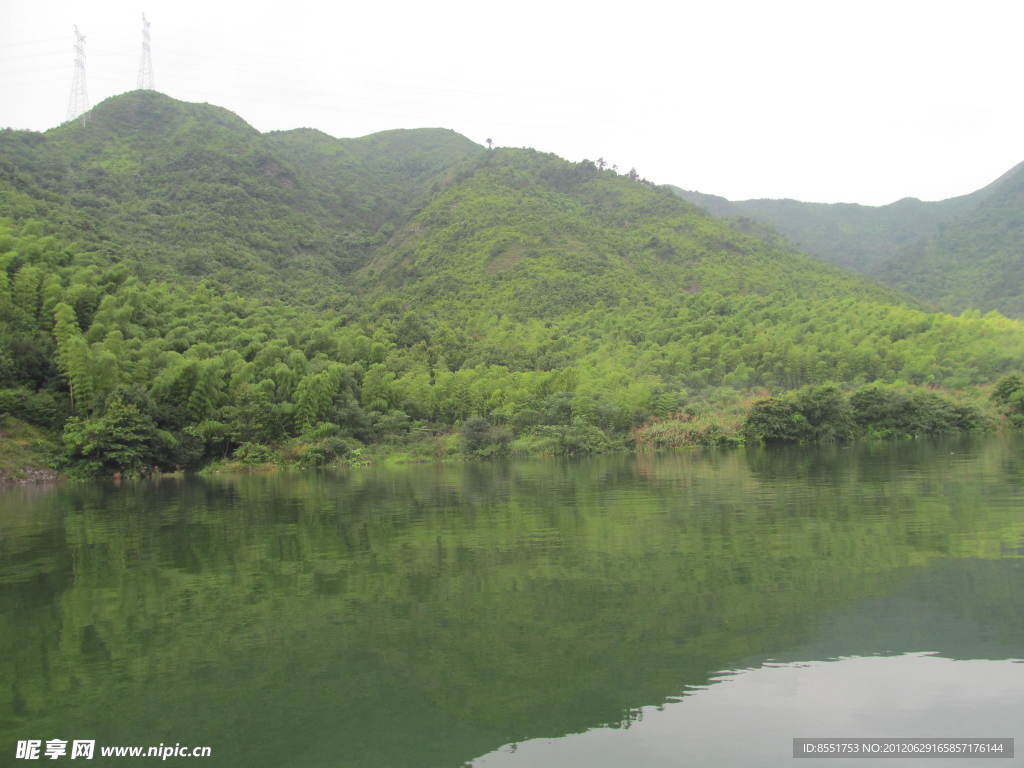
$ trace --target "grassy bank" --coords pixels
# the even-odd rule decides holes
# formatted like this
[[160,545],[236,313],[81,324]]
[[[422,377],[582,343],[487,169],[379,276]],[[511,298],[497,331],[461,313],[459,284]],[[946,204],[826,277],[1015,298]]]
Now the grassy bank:
[[8,414],[0,414],[0,484],[48,481],[57,478],[57,472],[49,466],[59,445],[55,438],[40,428],[29,424]]

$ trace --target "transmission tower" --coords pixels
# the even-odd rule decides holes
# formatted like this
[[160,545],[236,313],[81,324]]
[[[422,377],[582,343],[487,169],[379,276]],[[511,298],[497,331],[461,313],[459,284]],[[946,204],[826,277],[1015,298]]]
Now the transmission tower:
[[67,120],[74,119],[89,109],[89,103],[86,86],[85,63],[85,36],[81,34],[76,25],[74,29],[75,37],[75,52],[73,80],[68,103]]
[[142,51],[139,68],[137,83],[137,89],[155,90],[155,82],[151,55],[150,40],[150,24],[143,13],[142,18],[143,23],[142,36]]

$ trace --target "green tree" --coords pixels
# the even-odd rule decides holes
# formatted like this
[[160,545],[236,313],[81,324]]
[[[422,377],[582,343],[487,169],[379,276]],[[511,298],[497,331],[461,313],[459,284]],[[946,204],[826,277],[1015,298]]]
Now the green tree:
[[107,399],[103,414],[93,418],[72,417],[65,426],[63,436],[65,464],[75,470],[90,474],[118,472],[125,473],[138,473],[148,471],[159,449],[161,437],[152,418],[140,408],[139,400],[124,390],[117,390]]

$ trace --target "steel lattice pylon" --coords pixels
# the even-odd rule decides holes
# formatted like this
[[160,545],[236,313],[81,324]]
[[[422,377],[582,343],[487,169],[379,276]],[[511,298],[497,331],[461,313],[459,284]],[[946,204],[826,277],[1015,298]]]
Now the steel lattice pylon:
[[79,32],[76,25],[74,29],[75,39],[75,47],[74,72],[70,95],[68,101],[67,120],[73,120],[89,109],[89,103],[86,86],[85,63],[85,36]]
[[137,89],[155,90],[155,81],[151,56],[150,37],[150,24],[143,13],[142,18],[143,25],[142,36],[142,50],[137,81]]

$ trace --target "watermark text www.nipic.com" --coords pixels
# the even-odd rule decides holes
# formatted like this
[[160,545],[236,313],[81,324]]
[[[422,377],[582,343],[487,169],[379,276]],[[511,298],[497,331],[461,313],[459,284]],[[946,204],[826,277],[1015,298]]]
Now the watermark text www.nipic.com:
[[93,759],[97,757],[147,757],[165,760],[174,757],[212,757],[212,748],[208,746],[190,746],[177,743],[146,746],[126,745],[101,745],[97,747],[95,740],[37,739],[30,739],[17,741],[15,753],[17,759],[33,760],[46,759]]

